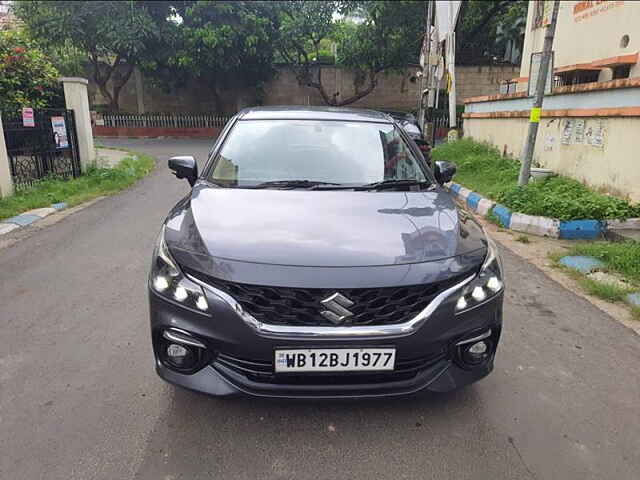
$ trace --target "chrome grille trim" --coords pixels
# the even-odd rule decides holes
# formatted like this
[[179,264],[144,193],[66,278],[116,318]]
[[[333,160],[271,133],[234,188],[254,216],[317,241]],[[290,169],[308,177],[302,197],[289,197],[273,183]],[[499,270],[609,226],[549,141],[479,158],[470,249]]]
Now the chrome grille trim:
[[188,278],[205,288],[223,300],[243,321],[260,335],[269,338],[342,338],[365,337],[373,338],[380,337],[400,337],[410,335],[419,329],[429,318],[433,313],[446,299],[469,283],[475,278],[475,274],[469,276],[465,279],[440,293],[419,313],[410,320],[403,323],[384,325],[321,326],[296,326],[267,324],[259,321],[248,312],[230,295],[186,273]]

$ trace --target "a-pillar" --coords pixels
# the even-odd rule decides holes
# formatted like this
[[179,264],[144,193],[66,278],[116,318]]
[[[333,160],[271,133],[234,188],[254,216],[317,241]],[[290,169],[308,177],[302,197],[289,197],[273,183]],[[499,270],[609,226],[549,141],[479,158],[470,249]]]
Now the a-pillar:
[[80,161],[83,173],[90,166],[95,165],[95,153],[88,97],[88,80],[84,78],[74,77],[64,77],[59,79],[63,84],[65,98],[66,108],[74,111]]

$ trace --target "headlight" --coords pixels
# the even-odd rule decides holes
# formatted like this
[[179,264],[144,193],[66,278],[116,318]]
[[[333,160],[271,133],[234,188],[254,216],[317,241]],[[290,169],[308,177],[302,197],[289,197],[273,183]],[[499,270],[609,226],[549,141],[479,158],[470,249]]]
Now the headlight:
[[502,274],[502,266],[497,247],[491,238],[487,237],[487,255],[478,275],[471,283],[464,288],[456,303],[455,310],[457,314],[475,307],[498,294],[503,290],[504,286]]
[[163,227],[157,241],[154,252],[153,261],[150,274],[150,284],[152,289],[161,296],[190,308],[203,312],[207,312],[209,307],[204,292],[200,286],[184,276],[177,264],[171,255],[165,241],[164,236],[165,228]]

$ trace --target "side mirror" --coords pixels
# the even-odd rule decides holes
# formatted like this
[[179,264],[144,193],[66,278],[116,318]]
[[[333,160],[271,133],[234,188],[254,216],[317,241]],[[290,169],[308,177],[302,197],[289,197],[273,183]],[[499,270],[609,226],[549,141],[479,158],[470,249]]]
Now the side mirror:
[[435,164],[435,171],[434,171],[436,179],[440,184],[444,184],[451,181],[456,172],[457,168],[455,164],[447,161],[436,161]]
[[198,176],[198,169],[196,161],[193,156],[176,156],[169,159],[168,164],[169,169],[173,171],[175,176],[180,179],[186,178],[190,185],[194,185]]

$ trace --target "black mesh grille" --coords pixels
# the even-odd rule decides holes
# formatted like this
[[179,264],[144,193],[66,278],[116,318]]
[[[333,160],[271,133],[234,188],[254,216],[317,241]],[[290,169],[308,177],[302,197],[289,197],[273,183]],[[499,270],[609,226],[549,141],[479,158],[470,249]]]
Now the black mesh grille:
[[243,308],[258,320],[267,324],[303,326],[335,326],[329,321],[319,314],[324,309],[320,302],[337,291],[355,303],[349,309],[354,315],[345,320],[344,325],[383,325],[401,323],[413,317],[425,308],[437,294],[461,280],[459,276],[440,283],[410,286],[377,288],[333,289],[315,289],[261,286],[224,281],[187,269],[189,274],[221,290],[230,295],[241,304]]

